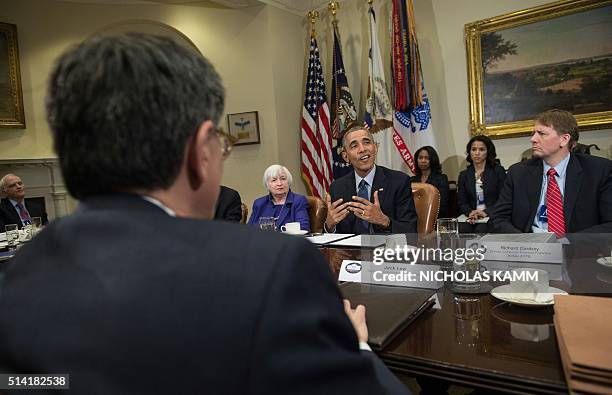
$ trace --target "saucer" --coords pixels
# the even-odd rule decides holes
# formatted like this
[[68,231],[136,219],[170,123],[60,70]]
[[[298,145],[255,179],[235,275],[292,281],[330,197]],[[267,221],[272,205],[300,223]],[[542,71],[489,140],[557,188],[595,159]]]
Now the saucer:
[[491,308],[491,315],[502,322],[529,325],[553,325],[553,315],[552,310],[544,309],[532,309],[528,310],[521,308],[522,307],[506,303],[501,303]]
[[601,257],[596,260],[596,262],[606,267],[611,267],[612,269],[612,256],[608,257]]
[[[533,300],[525,299],[516,299],[511,296],[512,295],[510,285],[501,285],[491,290],[491,295],[500,300],[513,304],[520,306],[527,307],[539,307],[550,306],[554,305],[554,297],[552,300],[545,302],[537,302]],[[560,289],[552,287],[549,287],[549,294],[556,295],[568,295],[568,293]]]
[[300,231],[293,232],[289,232],[285,231],[281,233],[292,235],[307,235],[305,234],[310,233],[306,230],[298,230]]

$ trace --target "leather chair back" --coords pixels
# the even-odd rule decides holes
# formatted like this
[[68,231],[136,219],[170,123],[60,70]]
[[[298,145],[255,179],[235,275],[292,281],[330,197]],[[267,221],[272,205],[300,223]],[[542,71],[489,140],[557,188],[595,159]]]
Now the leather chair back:
[[247,206],[243,203],[241,203],[241,208],[242,214],[240,223],[245,224],[246,224],[248,216],[248,210]]
[[311,230],[312,233],[323,233],[323,226],[325,222],[327,213],[327,208],[323,200],[317,197],[311,196],[306,196],[308,201],[309,209],[308,208],[309,213]]
[[417,182],[412,182],[411,187],[418,220],[417,225],[418,234],[426,234],[435,230],[436,222],[438,216],[440,204],[440,194],[437,188],[430,184]]

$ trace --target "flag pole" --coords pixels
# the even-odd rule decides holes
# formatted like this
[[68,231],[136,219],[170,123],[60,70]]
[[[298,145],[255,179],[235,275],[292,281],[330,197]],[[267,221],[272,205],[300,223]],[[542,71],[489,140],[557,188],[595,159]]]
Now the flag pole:
[[[335,96],[335,103],[333,103],[332,111],[335,111],[335,116],[333,120],[332,134],[333,138],[339,139],[339,133],[336,133],[340,107],[339,105],[340,95],[338,89],[338,85],[337,76],[335,72],[335,45],[333,49],[334,55],[334,65],[332,68],[332,75],[333,85],[336,89]],[[339,6],[337,2],[333,0],[331,0],[328,5],[328,9],[332,15],[332,23],[334,34],[337,34],[338,20],[337,22],[336,16]]]

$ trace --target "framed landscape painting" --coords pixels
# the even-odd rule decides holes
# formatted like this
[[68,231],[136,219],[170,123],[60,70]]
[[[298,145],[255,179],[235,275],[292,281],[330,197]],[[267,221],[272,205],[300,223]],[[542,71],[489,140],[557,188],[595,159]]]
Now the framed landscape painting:
[[0,128],[25,128],[25,121],[20,74],[18,50],[17,37],[17,29],[15,25],[0,22]]
[[612,126],[612,0],[566,0],[487,19],[465,25],[470,109],[470,128],[472,134],[485,134],[494,138],[511,137],[530,134],[533,128],[533,119],[540,112],[554,108],[570,111],[576,116],[580,129],[604,129]]

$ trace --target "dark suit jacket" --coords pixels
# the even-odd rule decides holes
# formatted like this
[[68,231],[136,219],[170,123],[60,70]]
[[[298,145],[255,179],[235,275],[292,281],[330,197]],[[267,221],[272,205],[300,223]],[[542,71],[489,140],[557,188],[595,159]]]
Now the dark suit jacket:
[[[427,183],[436,187],[440,194],[440,205],[438,218],[446,217],[447,213],[449,190],[448,178],[446,174],[440,173],[430,173],[430,174],[426,182]],[[416,176],[411,177],[411,182],[421,182],[420,177]]]
[[[494,167],[486,166],[482,176],[485,202],[486,209],[484,210],[488,216],[496,203],[505,181],[506,175],[505,169],[500,165],[496,164]],[[458,179],[458,195],[457,193],[458,206],[460,213],[468,216],[471,211],[476,209],[475,169],[471,164],[468,168],[460,172]]]
[[[4,231],[4,225],[11,224],[17,224],[20,230],[22,227],[22,222],[18,212],[8,198],[3,198],[0,202],[0,225],[2,225],[2,231]],[[47,214],[42,207],[34,202],[25,199],[25,206],[31,217],[41,217],[42,223],[45,226],[48,222]]]
[[[374,191],[382,189],[378,195],[382,212],[391,219],[391,225],[386,229],[377,225],[370,226],[373,233],[417,233],[417,217],[411,191],[410,177],[404,173],[376,165],[376,171],[371,190],[370,202],[374,200]],[[332,202],[342,197],[344,202],[351,201],[353,196],[357,195],[354,171],[342,177],[333,181],[330,187],[330,193]],[[356,218],[352,212],[336,226],[336,233],[357,233]]]
[[225,186],[221,186],[214,217],[215,220],[221,220],[233,222],[240,222],[242,218],[242,214],[241,199],[239,193],[233,189]]
[[[572,153],[567,167],[564,196],[564,215],[567,233],[587,232],[612,233],[612,161],[607,159],[588,155]],[[537,157],[513,165],[509,168],[506,180],[489,222],[491,231],[503,233],[531,232],[533,222],[539,203],[543,174],[543,161]]]
[[372,353],[359,351],[355,332],[343,309],[340,292],[321,253],[307,240],[229,223],[172,217],[156,206],[135,195],[108,195],[84,200],[75,214],[56,220],[16,254],[4,280],[0,300],[0,372],[65,372],[70,374],[71,394],[290,394],[348,393],[369,394],[390,393],[405,393],[405,389]]

